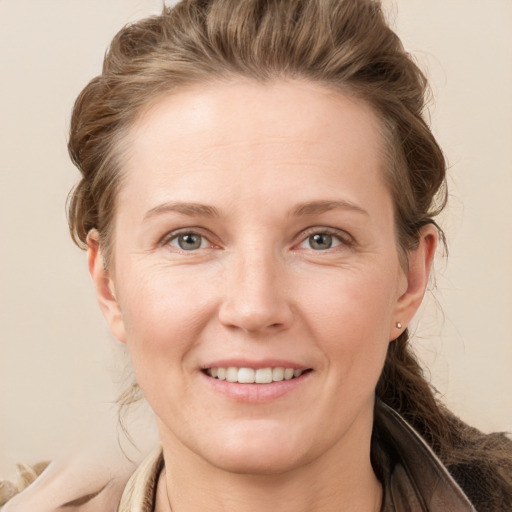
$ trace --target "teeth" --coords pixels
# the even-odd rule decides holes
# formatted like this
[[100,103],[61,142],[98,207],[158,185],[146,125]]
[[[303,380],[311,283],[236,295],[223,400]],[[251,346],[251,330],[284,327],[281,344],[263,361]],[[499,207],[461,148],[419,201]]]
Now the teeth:
[[294,376],[294,370],[290,368],[288,368],[284,370],[284,378],[285,380],[289,380],[293,378]]
[[237,382],[238,380],[238,369],[234,367],[228,367],[226,371],[226,381],[231,382]]
[[205,370],[208,376],[234,383],[250,383],[265,384],[285,380],[289,380],[301,376],[304,370],[290,368],[276,367],[269,367],[256,369],[241,367],[242,368],[232,367],[216,367]]
[[255,383],[261,384],[265,384],[273,382],[272,381],[272,369],[270,368],[260,368],[262,369],[257,369],[255,373]]
[[284,378],[284,373],[285,369],[281,367],[277,367],[272,369],[272,380],[275,381],[282,381]]
[[240,368],[238,371],[238,377],[237,381],[240,383],[254,383],[255,381],[255,370],[250,368]]

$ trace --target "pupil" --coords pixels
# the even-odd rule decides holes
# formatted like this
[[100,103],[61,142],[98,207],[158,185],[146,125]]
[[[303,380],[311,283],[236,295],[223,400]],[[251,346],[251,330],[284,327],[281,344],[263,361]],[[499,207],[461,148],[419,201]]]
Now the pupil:
[[328,234],[315,234],[310,237],[310,244],[313,249],[323,250],[328,249],[332,246],[332,236]]
[[198,249],[201,244],[201,238],[199,235],[191,234],[186,234],[179,237],[178,242],[181,249],[185,250],[189,250]]

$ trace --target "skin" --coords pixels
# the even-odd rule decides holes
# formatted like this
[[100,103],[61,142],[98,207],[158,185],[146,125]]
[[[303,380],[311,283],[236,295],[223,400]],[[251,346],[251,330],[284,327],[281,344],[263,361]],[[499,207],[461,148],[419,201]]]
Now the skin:
[[[401,265],[395,237],[393,204],[383,178],[383,141],[378,120],[367,104],[312,83],[284,81],[264,85],[242,80],[187,88],[157,101],[136,122],[127,136],[123,184],[118,198],[113,256],[106,271],[95,231],[89,235],[89,265],[100,305],[115,338],[128,345],[138,382],[156,415],[167,468],[159,483],[157,510],[184,512],[201,510],[246,511],[278,508],[282,511],[371,511],[380,509],[381,491],[369,459],[375,387],[382,369],[388,344],[400,334],[397,323],[407,326],[423,298],[436,242],[435,228],[424,227],[417,249],[409,254],[408,269]],[[278,358],[312,370],[285,395],[258,402],[222,394],[201,370],[227,358],[258,363]],[[180,249],[178,234],[199,234],[200,247],[193,250]],[[332,235],[332,247],[319,249],[311,244],[314,233]]]

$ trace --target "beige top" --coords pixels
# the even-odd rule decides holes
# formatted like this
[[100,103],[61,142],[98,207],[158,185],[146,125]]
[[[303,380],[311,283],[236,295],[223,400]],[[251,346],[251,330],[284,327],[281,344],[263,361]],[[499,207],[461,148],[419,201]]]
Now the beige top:
[[158,447],[142,462],[129,480],[124,491],[119,505],[118,512],[153,512],[155,500],[157,483],[160,474],[164,466],[163,453],[161,447]]

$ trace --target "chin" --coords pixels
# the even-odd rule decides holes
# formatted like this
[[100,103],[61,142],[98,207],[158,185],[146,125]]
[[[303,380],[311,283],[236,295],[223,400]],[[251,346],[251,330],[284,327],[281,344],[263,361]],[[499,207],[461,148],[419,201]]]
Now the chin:
[[284,474],[304,465],[300,457],[283,450],[277,452],[275,451],[270,455],[266,453],[248,453],[246,449],[243,453],[224,453],[220,456],[208,461],[217,468],[230,473],[237,474],[260,476]]
[[284,432],[280,429],[268,429],[264,431],[252,432],[250,430],[246,432],[232,432],[204,450],[202,455],[205,460],[214,466],[225,471],[237,474],[272,475],[285,473],[305,464],[316,457],[310,451],[312,447],[308,447],[305,439],[298,439],[302,436],[295,435],[288,430]]

